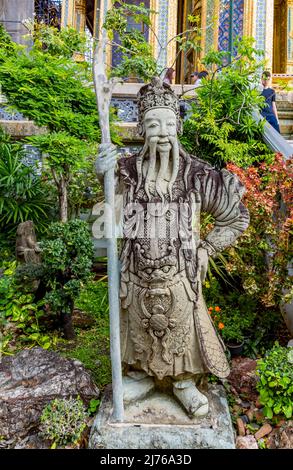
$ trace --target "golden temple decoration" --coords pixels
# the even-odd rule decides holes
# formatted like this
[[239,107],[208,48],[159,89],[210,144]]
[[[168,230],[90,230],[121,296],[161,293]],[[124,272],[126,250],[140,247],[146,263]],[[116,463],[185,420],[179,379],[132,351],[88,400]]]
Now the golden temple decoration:
[[266,5],[266,15],[265,20],[266,24],[265,29],[265,49],[267,61],[267,68],[272,69],[273,59],[273,42],[274,20],[274,0],[267,0]]
[[288,19],[287,38],[287,68],[286,72],[292,75],[293,71],[293,0],[288,0],[288,11],[287,15]]
[[62,4],[61,23],[61,27],[73,26],[74,24],[74,0],[63,0]]
[[207,17],[207,3],[206,1],[202,1],[201,4],[201,49],[202,51],[200,55],[202,59],[203,54],[204,56],[206,37]]
[[[168,11],[168,32],[167,41],[168,41],[176,36],[177,32],[177,17],[178,1],[176,0],[169,0]],[[169,67],[174,66],[176,58],[176,41],[174,40],[169,43],[167,50],[167,66]]]
[[156,36],[157,34],[158,36],[158,30],[159,4],[159,0],[150,0],[150,9],[155,11],[154,12],[156,13],[151,13],[150,18],[152,29],[149,30],[149,41],[152,47],[152,49],[154,57],[157,57],[158,53],[158,42]]
[[219,27],[219,16],[220,4],[220,0],[214,0],[214,12],[213,25],[213,29],[214,33],[213,42],[214,49],[216,50],[218,49],[218,45]]
[[256,14],[256,0],[244,0],[244,8],[243,29],[243,35],[246,36],[255,37]]
[[288,7],[287,0],[274,0],[274,20],[273,53],[273,72],[278,74],[287,72],[287,15]]
[[86,0],[75,0],[74,7],[74,27],[75,27],[77,31],[83,32],[85,30],[86,18]]

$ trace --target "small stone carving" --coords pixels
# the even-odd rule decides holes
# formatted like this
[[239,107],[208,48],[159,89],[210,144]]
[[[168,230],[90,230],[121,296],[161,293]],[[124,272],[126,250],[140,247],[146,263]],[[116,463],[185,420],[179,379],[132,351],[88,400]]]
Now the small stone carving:
[[35,232],[34,225],[32,221],[27,221],[19,224],[17,229],[16,248],[16,258],[18,262],[22,263],[26,263],[39,264],[41,260],[40,257],[40,253],[41,251],[38,245]]
[[[208,413],[208,399],[197,387],[198,379],[208,372],[223,378],[228,376],[230,372],[222,341],[218,335],[206,308],[201,289],[207,270],[209,256],[213,256],[233,243],[249,224],[248,212],[241,202],[244,188],[234,175],[225,170],[218,171],[206,162],[186,152],[177,139],[182,129],[178,101],[170,86],[155,77],[151,83],[143,87],[138,94],[139,132],[144,138],[144,145],[140,153],[119,159],[117,190],[123,195],[123,244],[121,252],[121,325],[122,359],[127,378],[124,382],[125,396],[129,397],[129,384],[131,384],[131,399],[142,399],[144,383],[146,393],[152,389],[151,379],[154,387],[164,388],[171,384],[174,394],[189,415],[201,417]],[[101,148],[96,167],[99,174],[116,165],[117,154],[113,147],[105,144]],[[204,240],[200,239],[200,211],[212,214],[215,219],[214,227]],[[137,388],[133,385],[137,377]]]

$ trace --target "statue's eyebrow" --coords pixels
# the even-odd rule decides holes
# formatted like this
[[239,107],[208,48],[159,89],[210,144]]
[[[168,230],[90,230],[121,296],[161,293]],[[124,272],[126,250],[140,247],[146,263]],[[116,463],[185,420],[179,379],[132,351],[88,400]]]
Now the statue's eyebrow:
[[149,121],[154,120],[158,121],[158,118],[154,117],[149,117],[144,120]]

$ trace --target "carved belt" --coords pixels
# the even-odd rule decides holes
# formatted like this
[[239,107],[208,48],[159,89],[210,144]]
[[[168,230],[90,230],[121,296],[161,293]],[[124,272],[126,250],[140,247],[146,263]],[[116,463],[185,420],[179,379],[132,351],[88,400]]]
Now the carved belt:
[[172,286],[176,284],[181,280],[186,280],[186,272],[187,271],[183,270],[182,271],[176,274],[170,279],[165,281],[159,282],[155,282],[153,283],[145,281],[135,274],[131,272],[129,272],[129,280],[139,287],[143,287],[151,290],[154,289],[163,289]]

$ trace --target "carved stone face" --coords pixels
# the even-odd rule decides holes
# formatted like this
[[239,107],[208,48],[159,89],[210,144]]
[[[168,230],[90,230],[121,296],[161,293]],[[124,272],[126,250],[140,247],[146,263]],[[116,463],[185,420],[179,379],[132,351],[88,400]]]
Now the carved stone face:
[[171,150],[170,136],[172,141],[177,138],[176,117],[175,113],[169,108],[155,108],[147,111],[144,116],[145,138],[147,142],[156,138],[157,142],[157,149],[160,153],[162,151],[165,152]]
[[142,180],[142,166],[145,155],[148,160],[145,169],[145,189],[150,201],[151,197],[151,185],[155,185],[155,190],[163,201],[164,195],[169,194],[172,201],[172,187],[178,173],[179,165],[179,145],[177,135],[177,127],[176,114],[171,108],[165,107],[157,107],[147,110],[143,118],[143,122],[145,141],[144,151],[141,155],[137,162],[138,188]]

